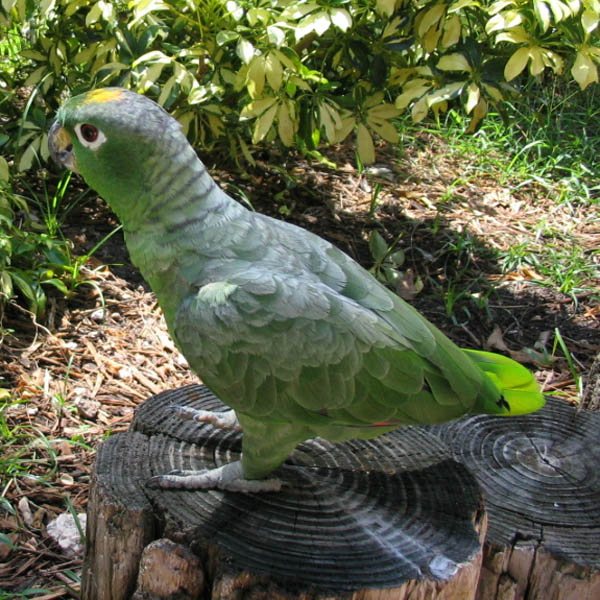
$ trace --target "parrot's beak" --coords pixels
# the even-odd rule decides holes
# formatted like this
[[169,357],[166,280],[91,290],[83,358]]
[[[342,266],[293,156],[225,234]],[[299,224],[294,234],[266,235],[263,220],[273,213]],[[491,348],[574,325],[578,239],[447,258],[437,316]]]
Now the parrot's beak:
[[66,168],[74,172],[78,172],[76,159],[73,153],[73,146],[70,135],[60,123],[59,121],[55,121],[51,127],[48,136],[48,142],[50,153],[53,159],[58,165]]

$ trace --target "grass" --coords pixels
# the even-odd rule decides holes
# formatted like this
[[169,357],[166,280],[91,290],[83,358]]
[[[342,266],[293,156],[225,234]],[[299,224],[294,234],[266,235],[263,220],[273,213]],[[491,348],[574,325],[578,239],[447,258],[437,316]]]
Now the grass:
[[[490,113],[475,135],[464,132],[467,121],[463,113],[452,110],[437,125],[424,128],[405,121],[404,126],[405,144],[417,134],[426,131],[444,138],[448,144],[448,151],[460,159],[460,175],[447,188],[438,205],[451,204],[455,199],[455,189],[469,181],[474,173],[490,175],[509,194],[531,188],[540,190],[540,195],[553,200],[549,211],[558,210],[567,215],[560,230],[548,227],[546,218],[541,220],[534,227],[532,240],[514,243],[506,250],[496,252],[504,273],[526,266],[535,270],[540,277],[535,282],[554,287],[566,294],[575,296],[596,289],[600,276],[600,252],[597,247],[584,248],[574,241],[570,232],[587,224],[600,223],[598,208],[600,195],[600,162],[597,158],[600,147],[600,93],[595,87],[583,93],[574,82],[567,84],[555,80],[550,84],[531,84],[521,97],[505,104],[506,114]],[[457,238],[448,242],[448,252],[465,257],[468,253],[468,230],[463,239]],[[454,281],[449,281],[447,290],[451,292],[446,300],[452,305]],[[460,273],[465,269],[460,267],[454,271]]]

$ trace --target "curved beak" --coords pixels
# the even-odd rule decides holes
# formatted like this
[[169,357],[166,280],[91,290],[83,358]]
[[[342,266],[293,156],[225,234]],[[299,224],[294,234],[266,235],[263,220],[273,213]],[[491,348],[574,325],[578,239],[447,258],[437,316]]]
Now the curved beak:
[[73,153],[73,145],[69,134],[59,121],[55,121],[51,127],[48,136],[48,142],[50,153],[54,161],[60,166],[78,173],[76,158]]

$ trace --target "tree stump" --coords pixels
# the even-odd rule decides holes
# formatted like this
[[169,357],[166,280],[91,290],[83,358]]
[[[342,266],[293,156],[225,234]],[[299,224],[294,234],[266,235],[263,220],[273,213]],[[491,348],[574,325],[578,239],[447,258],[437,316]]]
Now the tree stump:
[[99,449],[91,484],[82,593],[82,600],[166,599],[211,598],[226,600],[248,598],[276,600],[351,598],[355,600],[400,600],[407,598],[450,600],[473,600],[480,571],[482,541],[487,526],[478,485],[466,467],[453,460],[442,441],[424,428],[408,427],[370,441],[357,441],[336,445],[318,439],[300,445],[276,473],[287,485],[279,493],[253,494],[149,489],[145,484],[150,477],[176,469],[210,468],[238,458],[242,436],[179,419],[168,407],[173,403],[211,410],[224,410],[224,406],[203,386],[189,386],[152,397],[138,408],[131,431],[112,436]]
[[562,400],[548,398],[546,406],[535,414],[509,418],[478,416],[461,419],[433,429],[448,445],[454,458],[463,464],[476,476],[486,497],[485,503],[489,522],[477,599],[482,600],[598,600],[600,596],[600,413],[575,409]]

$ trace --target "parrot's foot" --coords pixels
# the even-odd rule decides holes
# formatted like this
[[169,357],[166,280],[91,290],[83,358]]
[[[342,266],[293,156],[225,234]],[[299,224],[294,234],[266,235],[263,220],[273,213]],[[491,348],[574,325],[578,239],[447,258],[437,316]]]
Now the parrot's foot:
[[217,468],[201,471],[176,470],[166,474],[153,477],[148,481],[148,485],[153,488],[195,490],[205,490],[216,489],[227,491],[248,493],[281,491],[282,482],[277,478],[254,480],[245,479],[240,461],[236,461]]
[[190,407],[177,405],[172,405],[171,407],[181,419],[192,420],[202,423],[210,423],[214,427],[220,429],[227,429],[241,431],[241,427],[234,410],[230,410],[225,412],[214,412],[201,409],[195,409]]

